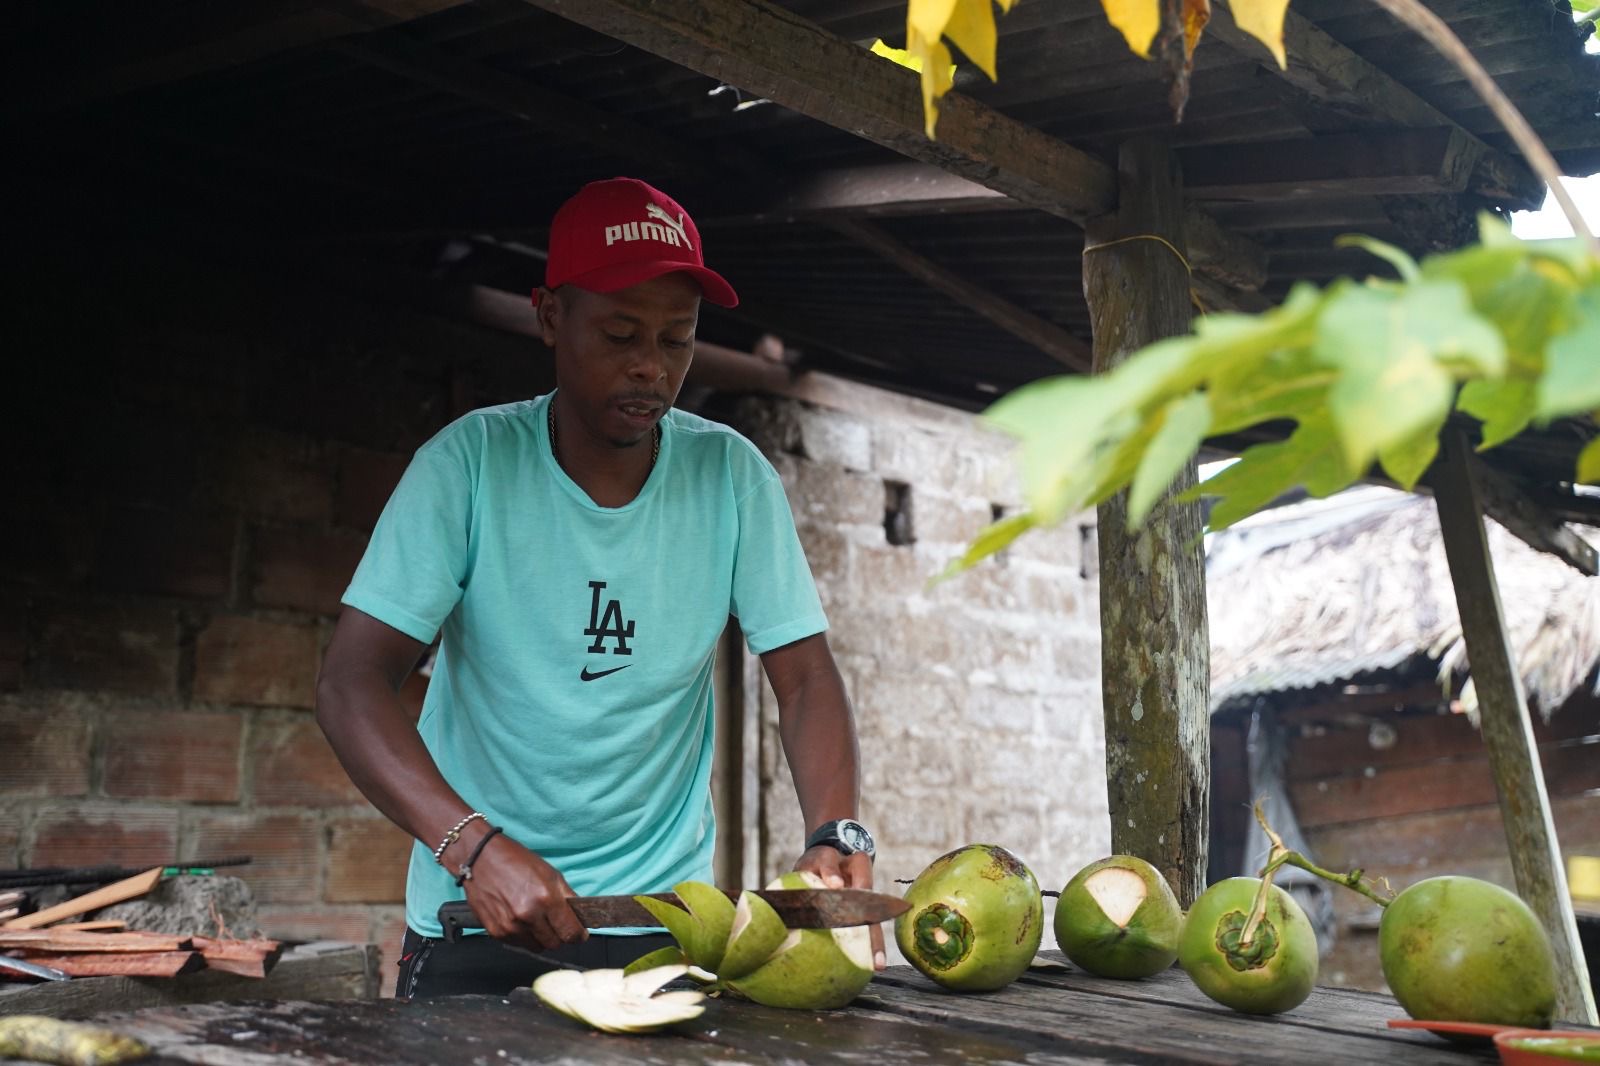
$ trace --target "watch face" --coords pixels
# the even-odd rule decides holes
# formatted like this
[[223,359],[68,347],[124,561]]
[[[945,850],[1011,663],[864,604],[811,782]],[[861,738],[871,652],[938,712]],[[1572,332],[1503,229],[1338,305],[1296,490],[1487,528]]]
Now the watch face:
[[847,820],[841,822],[837,829],[840,840],[855,851],[871,851],[873,846],[871,837],[864,826],[856,822]]

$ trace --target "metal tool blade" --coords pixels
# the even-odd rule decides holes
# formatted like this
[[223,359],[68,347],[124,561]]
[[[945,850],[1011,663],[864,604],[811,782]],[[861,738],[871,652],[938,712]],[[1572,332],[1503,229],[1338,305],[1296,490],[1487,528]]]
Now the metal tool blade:
[[16,973],[52,981],[64,981],[70,979],[70,975],[63,971],[55,968],[38,964],[11,956],[0,955],[0,970]]
[[[892,919],[909,909],[909,904],[899,897],[866,889],[838,889],[761,890],[755,893],[771,904],[789,928],[831,928],[874,924]],[[586,928],[596,929],[655,925],[660,924],[631,895],[569,897],[568,904]],[[481,923],[465,900],[441,904],[438,915],[446,940],[457,940],[466,929],[482,929]],[[674,893],[656,893],[651,898],[681,906],[681,902]]]

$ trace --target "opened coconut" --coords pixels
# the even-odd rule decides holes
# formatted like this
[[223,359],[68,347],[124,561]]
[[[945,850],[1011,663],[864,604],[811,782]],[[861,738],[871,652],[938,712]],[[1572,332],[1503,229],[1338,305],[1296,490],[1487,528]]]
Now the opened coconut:
[[974,844],[952,851],[935,860],[918,876],[904,897],[912,906],[895,921],[896,940],[906,959],[941,986],[960,991],[991,991],[1005,986],[1022,974],[1034,958],[1042,938],[1043,902],[1035,876],[1017,857],[1001,846]]
[[1059,947],[1075,964],[1096,975],[1128,980],[1147,977],[1169,968],[1176,959],[1184,915],[1166,879],[1151,864],[1136,856],[1120,855],[1102,859],[1080,870],[1068,883],[1060,895],[1054,916],[1054,929]]
[[[858,996],[874,975],[870,933],[866,926],[831,929],[784,930],[776,944],[760,963],[738,975],[773,937],[783,924],[771,907],[754,895],[746,892],[741,898],[719,975],[725,986],[755,1002],[772,1007],[814,1010],[842,1007]],[[808,871],[795,871],[782,876],[769,885],[769,889],[818,889],[827,887],[820,877]]]
[[1441,876],[1418,882],[1399,893],[1384,909],[1379,930],[1380,960],[1384,976],[1398,1002],[1413,1018],[1490,1023],[1541,1029],[1550,1026],[1557,999],[1556,968],[1549,937],[1525,902],[1505,888],[1466,876]]

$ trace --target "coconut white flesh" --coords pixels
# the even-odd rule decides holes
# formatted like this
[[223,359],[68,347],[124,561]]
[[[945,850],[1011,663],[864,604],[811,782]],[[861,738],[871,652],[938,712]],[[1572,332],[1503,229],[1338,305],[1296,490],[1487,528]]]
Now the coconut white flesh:
[[836,944],[847,959],[859,970],[873,971],[874,967],[870,933],[868,928],[863,925],[832,929],[832,934]]
[[1068,965],[1058,960],[1048,958],[1038,954],[1030,963],[1028,968],[1032,970],[1047,971],[1065,971],[1071,969]]
[[735,980],[752,972],[771,958],[787,938],[788,932],[776,911],[756,894],[745,890],[740,896],[724,955],[718,972],[725,980]]
[[620,969],[601,969],[586,971],[556,971],[543,975],[534,982],[533,989],[541,1001],[563,1014],[602,1030],[612,1032],[648,1032],[697,1017],[704,1011],[704,995],[689,991],[652,995],[657,989],[688,971],[686,965],[660,967],[625,976]]
[[700,983],[705,984],[715,983],[718,979],[717,975],[700,967],[691,965],[688,969],[687,976],[691,979]]
[[1096,872],[1085,880],[1084,887],[1099,906],[1109,921],[1119,928],[1125,927],[1143,903],[1148,893],[1148,889],[1142,877],[1136,872],[1122,867],[1110,866]]
[[583,972],[574,970],[555,970],[542,975],[534,981],[532,989],[538,998],[549,1007],[566,1016],[582,1021],[570,1005],[570,997],[574,993],[582,996],[585,985]]

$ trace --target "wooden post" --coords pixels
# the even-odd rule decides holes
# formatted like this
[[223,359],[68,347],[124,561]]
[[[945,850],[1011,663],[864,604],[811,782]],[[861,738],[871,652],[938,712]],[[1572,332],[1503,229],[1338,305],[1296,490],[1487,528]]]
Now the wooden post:
[[[1209,650],[1199,505],[1159,505],[1137,534],[1126,531],[1126,492],[1099,506],[1098,517],[1103,696],[1109,804],[1113,851],[1141,856],[1163,871],[1185,908],[1205,887],[1209,822]],[[1184,259],[1181,182],[1173,155],[1158,142],[1137,139],[1122,146],[1119,157],[1119,209],[1087,224],[1083,266],[1084,288],[1092,322],[1094,366],[1102,373],[1145,344],[1186,331],[1190,321],[1190,283]],[[1176,493],[1196,482],[1196,466],[1192,460],[1169,490]]]
[[1484,524],[1482,489],[1471,468],[1472,452],[1462,431],[1448,426],[1443,439],[1444,455],[1434,487],[1436,506],[1480,710],[1480,726],[1495,782],[1517,889],[1550,934],[1558,972],[1558,1019],[1597,1024],[1596,1009],[1549,805],[1548,796],[1521,681],[1507,637]]

